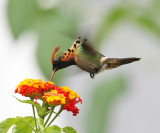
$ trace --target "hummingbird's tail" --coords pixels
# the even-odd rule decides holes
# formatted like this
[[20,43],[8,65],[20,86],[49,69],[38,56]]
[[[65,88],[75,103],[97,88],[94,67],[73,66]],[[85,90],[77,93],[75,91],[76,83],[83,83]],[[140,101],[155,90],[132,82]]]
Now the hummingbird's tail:
[[106,61],[106,65],[107,63],[106,69],[110,69],[118,67],[122,65],[130,63],[136,61],[138,61],[142,58],[136,58],[133,57],[129,58],[107,58]]

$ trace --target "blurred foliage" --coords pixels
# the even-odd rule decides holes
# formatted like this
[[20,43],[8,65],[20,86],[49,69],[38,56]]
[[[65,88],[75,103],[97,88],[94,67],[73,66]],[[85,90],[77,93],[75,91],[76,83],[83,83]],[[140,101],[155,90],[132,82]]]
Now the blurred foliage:
[[[80,30],[79,27],[79,23],[83,23],[83,19],[77,19],[76,16],[80,16],[73,9],[69,17],[64,13],[67,9],[63,8],[63,13],[61,8],[58,6],[48,9],[43,8],[39,5],[38,0],[9,0],[8,5],[8,16],[11,29],[15,38],[18,38],[23,32],[27,30],[31,30],[37,33],[39,38],[38,42],[38,46],[37,53],[38,62],[45,76],[49,79],[52,71],[51,60],[50,60],[52,53],[57,45],[61,45],[64,46],[60,49],[68,49],[76,38]],[[138,24],[140,28],[142,27],[153,33],[159,37],[160,33],[159,15],[160,7],[160,0],[153,0],[151,5],[146,8],[138,7],[140,6],[130,3],[126,5],[115,5],[110,11],[105,14],[101,20],[94,38],[96,38],[95,43],[99,44],[99,48],[102,44],[102,41],[111,33],[112,29],[117,27],[120,22],[129,22]],[[92,102],[89,108],[89,112],[86,119],[87,123],[87,133],[103,133],[106,126],[105,125],[106,119],[110,113],[109,109],[112,102],[120,92],[124,92],[126,88],[126,80],[121,75],[120,77],[113,79],[112,82],[104,82],[97,84],[97,86],[94,90],[92,98]],[[58,83],[60,78],[61,80],[65,72],[65,69],[57,72],[54,78],[54,82]],[[59,6],[60,4],[65,1],[60,1]],[[77,8],[82,8],[80,7],[77,6]]]
[[108,35],[112,29],[112,28],[116,27],[116,26],[119,21],[124,19],[128,17],[130,10],[129,8],[125,8],[120,6],[117,6],[117,7],[111,10],[110,13],[110,14],[105,15],[103,18],[103,20],[100,26],[96,35],[97,40],[96,41],[97,44],[102,44],[102,40],[106,37],[107,33]]
[[96,90],[93,92],[92,97],[92,103],[91,105],[87,105],[89,106],[89,110],[87,116],[86,115],[87,120],[85,123],[87,126],[87,133],[103,133],[106,128],[106,123],[109,118],[110,111],[112,103],[116,100],[116,98],[120,92],[124,92],[126,88],[126,79],[121,76],[116,78],[112,80],[108,80],[111,82],[102,81],[99,86],[96,86]]
[[9,21],[14,37],[17,38],[21,33],[30,28],[30,29],[34,27],[31,26],[36,22],[39,15],[41,15],[39,6],[37,5],[36,1],[32,0],[20,0],[22,1],[16,0],[10,0],[8,4],[8,11]]
[[[57,45],[59,45],[63,44],[63,47],[60,49],[64,48],[67,48],[71,45],[65,46],[68,44],[72,44],[73,40],[67,36],[72,36],[73,33],[76,32],[76,20],[66,17],[66,15],[60,12],[61,11],[57,8],[48,9],[44,9],[39,5],[38,1],[32,0],[20,0],[22,1],[16,0],[9,0],[8,7],[8,13],[9,21],[13,34],[16,38],[20,36],[24,31],[28,30],[32,30],[38,34],[39,42],[37,43],[39,43],[37,51],[37,56],[39,64],[43,72],[48,79],[50,78],[52,71],[51,60],[51,56],[54,49]],[[62,72],[59,72],[55,75],[54,82],[58,83],[59,82],[59,78],[61,78],[64,73],[64,71],[60,71]]]
[[159,26],[153,18],[148,18],[147,14],[146,16],[144,15],[142,16],[138,16],[136,19],[136,20],[138,23],[140,25],[146,28],[151,31],[156,35],[160,36],[160,24]]

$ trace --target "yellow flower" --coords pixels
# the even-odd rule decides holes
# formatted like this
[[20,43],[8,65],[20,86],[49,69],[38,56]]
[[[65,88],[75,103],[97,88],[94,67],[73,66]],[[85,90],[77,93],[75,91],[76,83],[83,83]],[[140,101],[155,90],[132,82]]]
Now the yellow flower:
[[62,89],[65,93],[69,93],[69,99],[74,100],[72,99],[79,98],[79,95],[74,91],[69,88],[70,87],[64,86],[66,87],[61,87]]
[[46,101],[51,105],[55,105],[53,106],[60,105],[64,105],[66,101],[65,100],[66,97],[62,94],[58,94],[58,91],[54,90],[53,90],[50,92],[45,93],[43,97],[45,101]]

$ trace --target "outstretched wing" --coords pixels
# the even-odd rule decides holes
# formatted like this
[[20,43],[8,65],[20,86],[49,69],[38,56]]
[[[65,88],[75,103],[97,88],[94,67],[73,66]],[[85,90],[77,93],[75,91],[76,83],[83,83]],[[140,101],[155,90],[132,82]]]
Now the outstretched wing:
[[83,47],[84,52],[86,52],[90,55],[92,56],[96,56],[97,52],[98,53],[87,41],[88,40],[84,40],[81,44],[82,49]]

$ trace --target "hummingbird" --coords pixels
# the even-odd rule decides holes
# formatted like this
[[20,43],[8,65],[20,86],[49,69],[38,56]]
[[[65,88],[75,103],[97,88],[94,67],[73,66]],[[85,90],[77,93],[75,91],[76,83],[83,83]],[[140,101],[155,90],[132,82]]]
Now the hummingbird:
[[109,58],[105,56],[93,48],[87,41],[87,39],[81,40],[80,37],[78,37],[71,47],[67,50],[63,52],[57,52],[60,48],[61,46],[56,47],[52,55],[51,61],[52,63],[53,68],[53,72],[51,77],[51,81],[52,80],[54,73],[59,70],[67,67],[72,65],[76,65],[77,66],[81,69],[89,73],[91,78],[93,79],[95,75],[105,70],[110,70],[108,69],[116,68],[122,65],[130,63],[136,61],[140,60],[140,58],[131,57],[129,58]]

